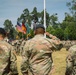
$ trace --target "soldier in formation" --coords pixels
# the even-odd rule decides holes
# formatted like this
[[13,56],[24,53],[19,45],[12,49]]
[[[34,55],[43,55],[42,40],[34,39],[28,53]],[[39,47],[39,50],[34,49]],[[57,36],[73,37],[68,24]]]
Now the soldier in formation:
[[22,39],[18,39],[20,40],[16,40],[12,41],[11,45],[13,46],[17,55],[21,55],[21,54],[23,50],[24,45],[26,42],[26,40]]
[[23,48],[22,57],[23,61],[22,59],[21,70],[21,71],[23,75],[49,75],[49,74],[51,70],[51,74],[53,69],[53,64],[52,53],[54,49],[60,49],[60,46],[61,42],[57,37],[52,35],[48,33],[45,34],[50,37],[48,38],[46,38],[44,37],[45,29],[43,25],[39,24],[40,25],[36,25],[36,27],[34,31],[35,35],[33,38],[27,41],[26,42],[26,43]]
[[2,28],[0,28],[0,75],[18,75],[16,63],[16,59],[15,52],[12,46],[4,40],[6,36],[6,33],[4,29]]
[[69,48],[69,53],[66,59],[66,70],[65,75],[76,75],[76,45],[74,45]]
[[62,43],[64,48],[66,48],[67,52],[71,46],[76,45],[76,41],[74,40],[70,41],[72,40],[68,40],[66,41],[61,41]]

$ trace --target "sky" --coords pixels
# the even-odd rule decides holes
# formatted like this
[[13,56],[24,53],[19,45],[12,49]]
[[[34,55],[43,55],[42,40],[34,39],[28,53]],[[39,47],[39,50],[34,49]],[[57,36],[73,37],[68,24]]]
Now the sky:
[[[6,19],[12,20],[11,21],[14,26],[15,26],[17,22],[17,18],[20,17],[20,16],[23,12],[24,9],[29,8],[27,9],[31,12],[32,11],[34,7],[36,7],[38,12],[41,12],[44,8],[44,0],[0,0],[0,27],[4,27],[3,24]],[[65,12],[70,12],[68,7],[66,5],[67,1],[68,2],[72,0],[46,0],[46,11],[51,15],[56,13],[59,15],[57,15],[58,17],[58,21],[61,22],[62,22],[65,16]]]

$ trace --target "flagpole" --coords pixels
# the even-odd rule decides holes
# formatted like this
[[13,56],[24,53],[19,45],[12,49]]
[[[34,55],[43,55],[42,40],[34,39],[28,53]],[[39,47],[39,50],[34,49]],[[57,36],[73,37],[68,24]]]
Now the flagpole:
[[[46,31],[46,5],[45,2],[46,4],[45,0],[44,1],[44,21],[45,33]],[[46,33],[44,36],[46,37]]]

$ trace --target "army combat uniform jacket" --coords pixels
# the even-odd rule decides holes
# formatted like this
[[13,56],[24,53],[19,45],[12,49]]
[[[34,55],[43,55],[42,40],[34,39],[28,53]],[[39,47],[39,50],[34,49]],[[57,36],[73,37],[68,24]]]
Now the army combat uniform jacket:
[[13,47],[11,45],[4,41],[0,41],[0,75],[13,75],[17,74],[16,60],[16,56],[15,56]]
[[68,57],[67,55],[66,64],[66,71],[65,75],[76,75],[76,45],[74,45],[70,47]]
[[34,38],[33,37],[30,41],[29,39],[24,46],[23,51],[23,56],[22,54],[23,58],[23,61],[21,67],[21,68],[23,75],[48,75],[52,68],[52,62],[53,64],[52,56],[52,52],[54,49],[58,49],[60,47],[58,47],[60,43],[61,42],[57,43],[56,40],[57,39],[58,41],[57,37],[56,39],[52,39],[46,38],[41,34],[36,35]]

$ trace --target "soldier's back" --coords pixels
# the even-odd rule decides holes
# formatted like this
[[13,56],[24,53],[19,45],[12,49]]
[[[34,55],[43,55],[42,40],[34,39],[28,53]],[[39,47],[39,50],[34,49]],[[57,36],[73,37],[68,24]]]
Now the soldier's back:
[[[23,57],[25,57],[24,61],[23,59],[24,62],[21,67],[22,71],[22,72],[26,72],[28,69],[30,74],[31,71],[31,75],[48,75],[51,70],[53,61],[52,58],[51,54],[52,54],[53,45],[52,42],[54,41],[50,41],[50,40],[46,38],[45,39],[43,35],[36,35],[34,38],[27,41],[23,49],[24,53],[23,51]],[[30,75],[29,73],[28,75]]]
[[8,66],[10,62],[9,63],[10,57],[10,49],[12,48],[11,45],[4,41],[0,41],[0,75],[3,75],[3,73],[7,74],[9,72],[10,68],[9,66]]

